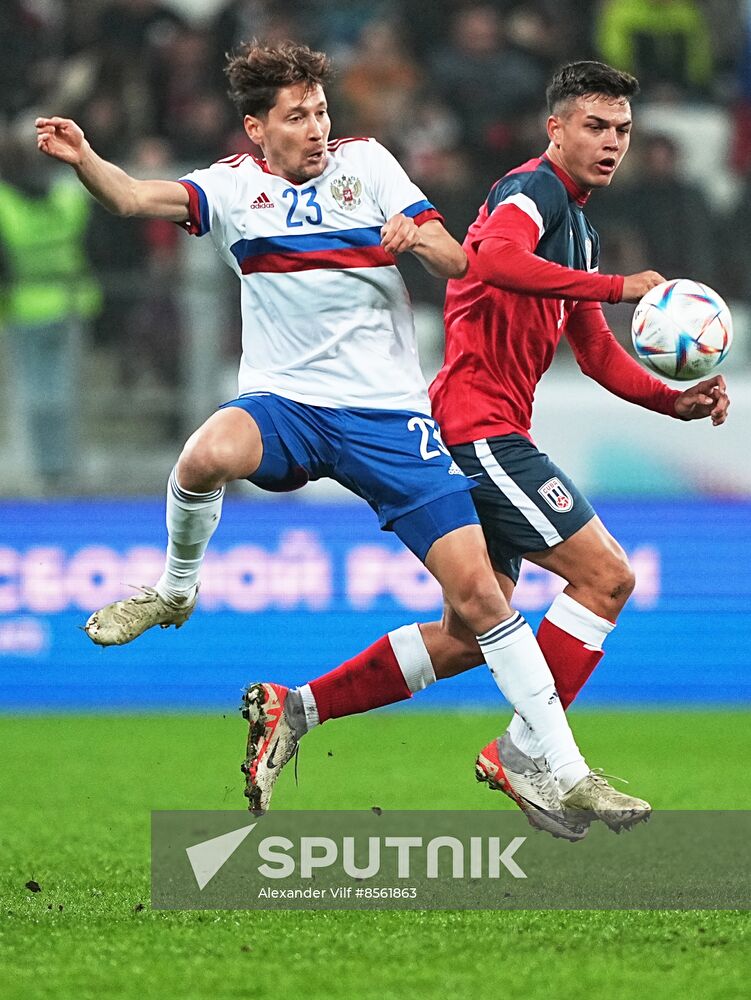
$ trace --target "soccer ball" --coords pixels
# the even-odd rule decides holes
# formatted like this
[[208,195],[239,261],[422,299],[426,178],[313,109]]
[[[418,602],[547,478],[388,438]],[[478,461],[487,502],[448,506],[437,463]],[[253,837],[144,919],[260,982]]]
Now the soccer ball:
[[732,343],[732,319],[727,305],[717,293],[706,285],[689,279],[675,279],[657,285],[644,295],[636,307],[632,322],[632,340],[638,358],[647,367],[659,374],[675,380],[692,380],[704,377],[725,359]]

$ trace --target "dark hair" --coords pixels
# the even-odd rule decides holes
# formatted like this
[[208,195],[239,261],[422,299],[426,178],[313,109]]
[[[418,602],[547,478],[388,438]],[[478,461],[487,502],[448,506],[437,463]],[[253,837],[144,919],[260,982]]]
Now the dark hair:
[[303,82],[308,90],[324,83],[330,73],[330,61],[324,53],[313,51],[306,46],[287,41],[275,46],[264,46],[254,39],[243,44],[236,53],[228,54],[224,72],[229,81],[230,87],[228,94],[242,117],[249,115],[263,118],[275,104],[279,88]]
[[547,89],[546,94],[549,112],[554,113],[561,104],[583,96],[596,95],[603,95],[615,98],[624,98],[629,100],[640,92],[638,81],[632,75],[615,69],[603,63],[595,61],[581,61],[565,65],[556,72]]

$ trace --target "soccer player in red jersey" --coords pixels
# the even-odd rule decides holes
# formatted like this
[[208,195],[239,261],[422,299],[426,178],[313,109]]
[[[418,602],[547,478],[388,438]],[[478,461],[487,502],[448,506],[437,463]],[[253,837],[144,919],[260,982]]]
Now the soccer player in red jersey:
[[[710,417],[715,427],[725,422],[729,404],[724,377],[716,375],[682,392],[670,388],[638,365],[616,341],[605,320],[600,302],[636,301],[664,278],[651,270],[625,277],[598,273],[599,238],[582,211],[592,190],[607,187],[628,149],[632,122],[630,100],[639,91],[636,79],[598,62],[577,62],[561,68],[548,87],[547,152],[509,172],[494,185],[463,245],[472,262],[466,282],[449,281],[445,305],[446,361],[431,387],[432,406],[454,459],[478,484],[473,494],[496,573],[505,595],[511,598],[523,557],[563,578],[567,583],[544,617],[536,636],[550,666],[564,709],[573,701],[603,655],[602,646],[634,588],[634,574],[623,551],[571,480],[536,448],[529,435],[534,393],[564,334],[582,371],[616,396],[683,421]],[[477,777],[496,785],[497,769],[514,785],[517,768],[524,775],[539,758],[539,747],[517,714],[505,734],[482,751],[477,761]],[[441,663],[451,656],[472,658],[464,631],[450,607],[442,624],[422,625],[422,634],[432,661]]]
[[[633,589],[634,577],[625,554],[572,481],[536,448],[529,435],[534,391],[565,334],[583,372],[614,394],[656,412],[685,420],[709,417],[716,426],[725,421],[729,403],[722,375],[680,392],[667,387],[628,356],[607,326],[600,302],[636,301],[664,278],[652,270],[625,277],[598,273],[599,240],[582,210],[592,189],[607,187],[628,148],[632,121],[630,99],[639,91],[635,78],[597,62],[579,62],[561,68],[548,87],[547,152],[504,175],[493,187],[463,245],[471,263],[467,277],[447,282],[445,363],[431,387],[433,409],[455,462],[478,484],[472,492],[500,588],[510,601],[523,557],[561,576],[567,583],[543,619],[537,636],[564,708],[572,702],[602,657],[602,645]],[[477,641],[448,603],[442,621],[399,628],[332,672],[289,694],[283,689],[289,747],[313,724],[404,699],[435,680],[462,672],[482,660]],[[478,754],[477,777],[512,796],[534,824],[567,837],[565,821],[551,827],[551,817],[561,817],[560,799],[536,737],[518,714],[504,733]],[[272,784],[275,774],[265,771],[263,780]],[[572,823],[568,839],[577,839]]]

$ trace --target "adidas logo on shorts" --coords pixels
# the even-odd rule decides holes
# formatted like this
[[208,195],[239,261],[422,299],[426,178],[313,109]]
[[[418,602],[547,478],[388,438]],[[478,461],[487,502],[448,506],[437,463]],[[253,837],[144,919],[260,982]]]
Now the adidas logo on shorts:
[[449,467],[448,472],[449,475],[464,475],[464,474],[460,467],[453,461],[452,461]]
[[273,201],[269,198],[265,192],[262,192],[250,205],[251,210],[252,209],[274,208],[275,206]]

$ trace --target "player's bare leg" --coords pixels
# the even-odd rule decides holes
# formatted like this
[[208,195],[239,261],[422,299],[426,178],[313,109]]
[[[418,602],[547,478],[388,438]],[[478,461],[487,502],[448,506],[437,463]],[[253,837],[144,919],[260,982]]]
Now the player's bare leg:
[[110,604],[92,614],[84,627],[91,640],[101,646],[126,644],[154,626],[179,628],[189,618],[197,603],[200,567],[209,541],[219,523],[225,483],[253,473],[260,463],[263,452],[262,439],[257,425],[249,414],[237,408],[228,408],[214,413],[189,439],[170,478],[167,493],[167,525],[169,538],[164,572],[155,587],[139,587],[136,595]]
[[622,548],[606,529],[599,517],[596,516],[568,539],[546,550],[525,554],[526,559],[566,580],[567,584],[564,592],[595,614],[613,622],[623,609],[634,588],[635,582],[634,573]]

